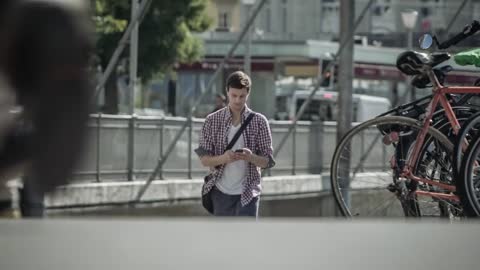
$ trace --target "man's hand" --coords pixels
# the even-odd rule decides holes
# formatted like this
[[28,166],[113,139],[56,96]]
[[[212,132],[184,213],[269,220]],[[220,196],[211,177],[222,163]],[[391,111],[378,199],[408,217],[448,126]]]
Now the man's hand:
[[263,157],[253,154],[251,150],[247,148],[243,148],[242,150],[244,151],[240,152],[234,152],[236,160],[244,160],[248,162],[253,164],[258,167],[264,168],[266,167],[268,163],[268,159],[264,157]]
[[229,150],[227,150],[224,154],[216,156],[209,156],[207,155],[200,157],[201,162],[203,166],[213,168],[211,167],[216,167],[220,165],[227,164],[239,160],[233,151]]
[[247,148],[241,148],[242,152],[234,152],[236,160],[243,160],[248,162],[252,162],[253,156],[254,156],[251,150]]
[[235,153],[231,150],[227,150],[222,156],[222,159],[224,164],[228,164],[232,162],[237,161],[238,159],[237,154],[239,153]]

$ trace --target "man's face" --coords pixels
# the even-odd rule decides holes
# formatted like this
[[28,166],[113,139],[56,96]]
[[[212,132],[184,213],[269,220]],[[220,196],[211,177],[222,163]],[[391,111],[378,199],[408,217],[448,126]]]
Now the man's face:
[[249,94],[246,88],[242,88],[240,89],[231,87],[228,89],[227,96],[228,94],[229,105],[231,109],[237,111],[241,111],[244,107],[248,99]]

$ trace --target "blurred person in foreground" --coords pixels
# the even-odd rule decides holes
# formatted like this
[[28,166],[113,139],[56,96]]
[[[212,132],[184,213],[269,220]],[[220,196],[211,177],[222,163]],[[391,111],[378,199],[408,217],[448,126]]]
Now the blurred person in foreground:
[[[0,194],[7,194],[6,181],[24,176],[29,179],[25,183],[29,192],[23,192],[22,205],[26,206],[33,198],[36,205],[42,199],[44,193],[52,191],[55,187],[65,184],[84,146],[89,109],[89,101],[92,96],[92,88],[89,81],[88,69],[91,50],[93,33],[88,12],[89,1],[79,0],[1,0],[0,5],[0,189]],[[0,197],[0,204],[4,209],[0,213],[8,212],[8,198]]]
[[[199,140],[199,147],[194,151],[199,155],[202,165],[211,169],[210,174],[204,179],[206,180],[202,189],[202,195],[208,195],[213,206],[212,214],[216,216],[248,216],[257,218],[260,200],[261,188],[261,168],[272,168],[275,164],[273,157],[272,136],[266,117],[253,111],[246,105],[251,89],[251,78],[240,70],[229,75],[226,83],[227,87],[228,105],[222,109],[208,115],[202,128]],[[252,113],[252,118],[238,138],[231,149],[226,150],[227,146],[241,127]]]

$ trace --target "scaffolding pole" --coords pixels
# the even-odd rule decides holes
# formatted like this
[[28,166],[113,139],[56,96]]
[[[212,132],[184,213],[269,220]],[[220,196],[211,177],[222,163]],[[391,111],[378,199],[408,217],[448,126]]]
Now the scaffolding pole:
[[341,0],[340,17],[343,18],[340,23],[340,39],[345,45],[343,52],[339,56],[338,88],[342,90],[339,90],[338,98],[339,114],[337,125],[337,142],[346,134],[351,127],[352,117],[352,95],[353,65],[353,41],[350,37],[354,35],[354,23],[353,19],[354,15],[354,0]]

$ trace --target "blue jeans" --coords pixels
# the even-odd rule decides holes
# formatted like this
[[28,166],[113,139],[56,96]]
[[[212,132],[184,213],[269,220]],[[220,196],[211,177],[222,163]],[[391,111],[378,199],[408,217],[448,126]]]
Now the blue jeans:
[[259,201],[259,197],[255,197],[247,205],[243,206],[241,204],[240,195],[229,195],[222,192],[215,187],[214,187],[211,192],[212,199],[213,203],[214,213],[212,213],[216,216],[242,216],[249,217],[247,216],[258,218]]

